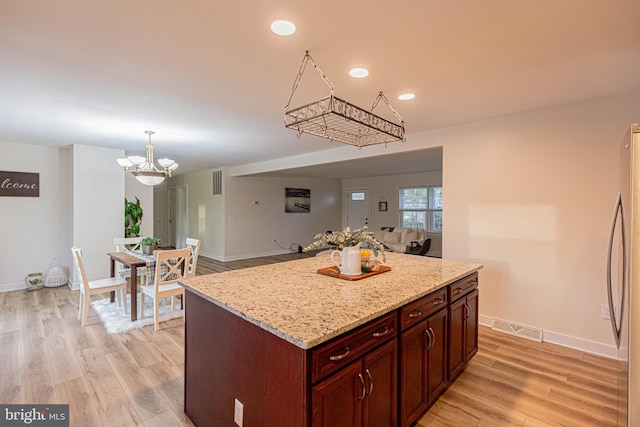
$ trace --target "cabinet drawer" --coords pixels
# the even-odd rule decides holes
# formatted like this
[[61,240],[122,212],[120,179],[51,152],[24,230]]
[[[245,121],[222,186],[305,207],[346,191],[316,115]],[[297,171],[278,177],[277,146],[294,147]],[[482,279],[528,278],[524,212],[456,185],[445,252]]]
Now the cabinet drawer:
[[448,296],[451,303],[465,295],[471,291],[477,288],[478,284],[478,276],[477,272],[476,272],[448,286],[449,292]]
[[344,334],[333,340],[316,348],[311,350],[312,370],[312,382],[314,383],[360,357],[375,347],[389,339],[397,336],[397,316],[395,310],[393,312]]
[[430,315],[436,312],[447,305],[447,288],[445,287],[415,301],[403,307],[400,312],[400,316],[401,330],[404,330],[425,319]]

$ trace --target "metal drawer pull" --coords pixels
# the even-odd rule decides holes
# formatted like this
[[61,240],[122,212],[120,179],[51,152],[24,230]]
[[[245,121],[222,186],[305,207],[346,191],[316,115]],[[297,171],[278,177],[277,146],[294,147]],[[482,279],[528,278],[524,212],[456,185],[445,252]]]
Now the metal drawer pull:
[[343,354],[332,356],[330,356],[329,360],[332,361],[337,361],[342,359],[346,357],[350,352],[350,351],[349,347],[345,347],[345,351],[346,350]]
[[427,350],[431,349],[435,343],[435,334],[430,326],[429,328],[425,330],[425,332],[427,335],[428,340],[427,344],[426,349]]
[[359,398],[360,401],[363,400],[366,395],[365,381],[364,380],[363,376],[360,374],[358,374],[358,376],[361,382],[362,388],[362,392]]
[[373,332],[372,335],[374,337],[380,337],[384,336],[389,332],[389,328],[386,326],[385,326],[383,331],[381,332]]
[[462,292],[463,292],[463,288],[456,288],[453,292],[454,295],[456,295]]
[[444,298],[439,298],[437,299],[433,301],[432,300],[432,305],[439,305],[443,303],[444,302]]
[[371,395],[372,392],[374,387],[373,380],[371,373],[368,368],[367,370],[366,368],[366,373],[369,378],[370,384],[369,390],[367,394],[367,395]]
[[422,315],[422,312],[420,311],[414,311],[408,314],[409,319],[410,318],[414,319]]

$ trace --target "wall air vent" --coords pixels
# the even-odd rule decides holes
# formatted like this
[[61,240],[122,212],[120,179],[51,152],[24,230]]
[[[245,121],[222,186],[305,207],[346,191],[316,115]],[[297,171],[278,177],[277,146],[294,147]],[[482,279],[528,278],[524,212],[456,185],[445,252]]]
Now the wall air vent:
[[222,170],[214,170],[213,173],[213,195],[222,195]]
[[528,339],[539,342],[542,342],[542,330],[530,327],[504,321],[500,320],[493,320],[493,324],[491,329],[513,335]]

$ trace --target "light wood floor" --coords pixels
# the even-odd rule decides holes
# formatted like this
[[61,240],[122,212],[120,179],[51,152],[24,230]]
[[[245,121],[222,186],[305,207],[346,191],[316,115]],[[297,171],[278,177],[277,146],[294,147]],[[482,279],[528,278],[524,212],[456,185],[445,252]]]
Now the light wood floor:
[[[88,325],[82,329],[77,319],[78,293],[61,286],[33,292],[19,291],[0,293],[0,403],[70,403],[71,426],[168,426],[193,425],[183,412],[184,326],[182,318],[162,323],[160,332],[147,327],[122,334],[107,334],[94,312],[90,310]],[[532,342],[481,328],[479,352],[464,372],[417,426],[606,426],[615,424],[615,361],[552,345]],[[200,257],[198,274],[285,260],[306,255],[295,254],[229,263],[221,263]]]

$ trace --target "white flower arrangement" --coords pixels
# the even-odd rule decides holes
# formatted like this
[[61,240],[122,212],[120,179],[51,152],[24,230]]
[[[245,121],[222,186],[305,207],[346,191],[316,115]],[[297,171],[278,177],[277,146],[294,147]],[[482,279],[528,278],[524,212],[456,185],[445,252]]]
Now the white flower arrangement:
[[335,232],[319,233],[315,235],[313,243],[303,249],[304,252],[322,247],[327,245],[334,246],[337,250],[341,250],[345,247],[351,247],[355,246],[359,243],[365,244],[369,249],[373,251],[374,256],[382,255],[384,262],[386,259],[384,245],[373,237],[374,233],[369,231],[366,226],[363,227],[352,232],[348,226],[342,231]]

